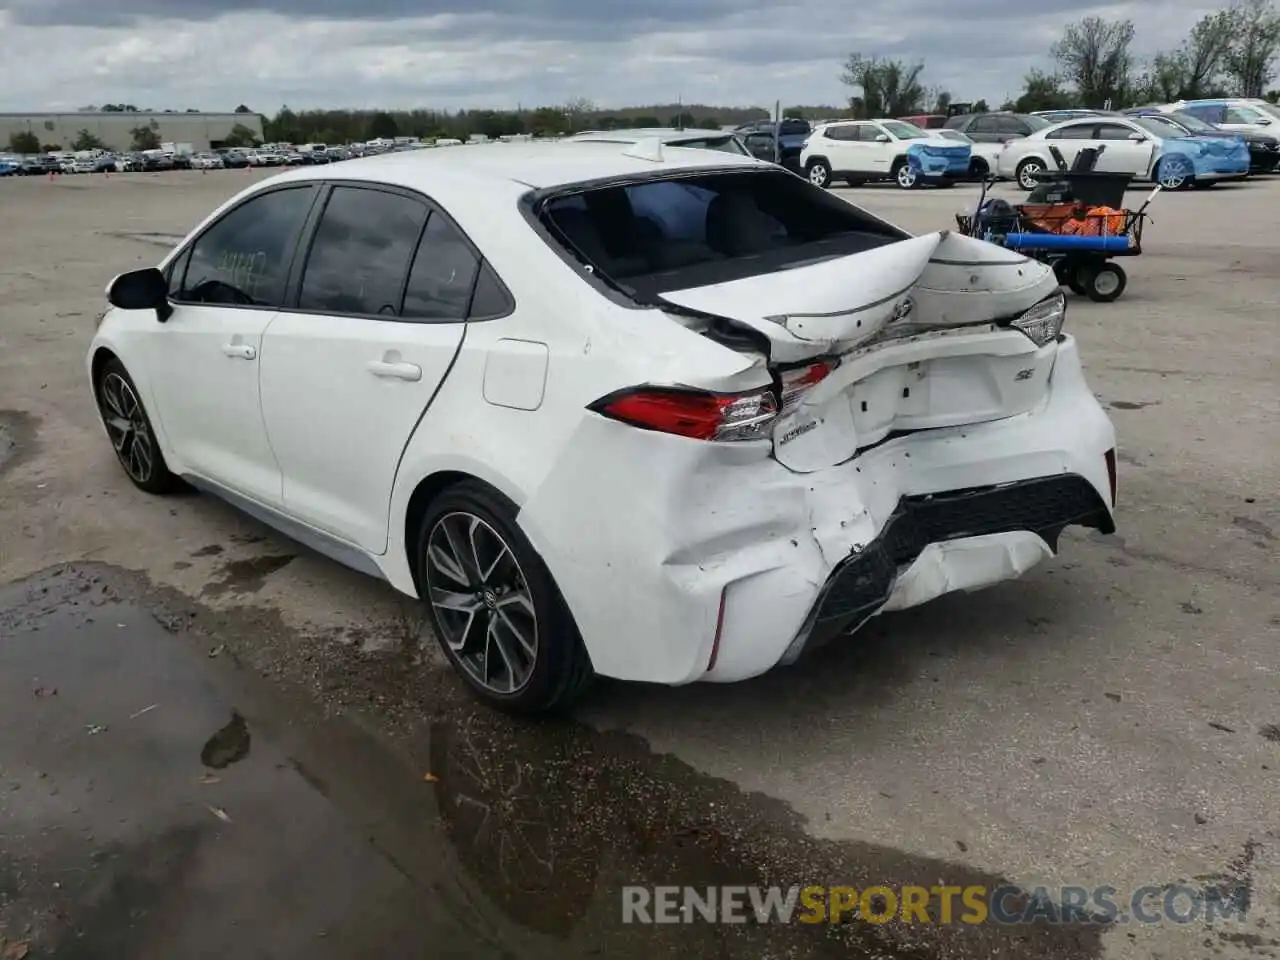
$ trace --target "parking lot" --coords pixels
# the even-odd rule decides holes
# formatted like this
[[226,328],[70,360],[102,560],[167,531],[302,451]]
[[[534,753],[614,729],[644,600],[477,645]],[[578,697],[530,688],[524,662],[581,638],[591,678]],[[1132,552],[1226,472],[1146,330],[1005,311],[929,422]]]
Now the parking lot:
[[[245,677],[211,680],[247,718],[275,730],[280,770],[307,754],[303,779],[271,789],[321,795],[346,842],[386,852],[386,861],[359,867],[364,889],[325,890],[352,911],[373,895],[411,910],[415,893],[444,897],[452,913],[485,916],[484,937],[515,955],[900,957],[1280,957],[1280,352],[1275,313],[1280,300],[1279,178],[1157,197],[1142,257],[1126,262],[1130,286],[1112,305],[1072,296],[1066,328],[1080,339],[1092,388],[1109,409],[1120,439],[1118,534],[1106,537],[1067,532],[1061,554],[1019,581],[876,619],[864,632],[788,669],[736,686],[665,689],[602,682],[571,724],[521,725],[474,706],[424,634],[420,611],[389,588],[312,554],[205,496],[159,501],[134,490],[111,456],[86,383],[84,355],[111,276],[152,262],[222,200],[270,171],[221,171],[4,180],[0,192],[0,587],[68,563],[72,588],[46,572],[34,588],[64,598],[109,589],[121,625],[150,611],[167,626],[158,639],[242,664]],[[1237,885],[1253,892],[1248,917],[1217,924],[854,927],[843,946],[825,932],[755,928],[621,928],[617,916],[622,884],[792,883],[997,884],[1005,879],[1021,886]],[[975,204],[977,187],[904,191],[886,185],[838,192],[914,232],[945,228]],[[422,930],[369,909],[316,956],[392,956]],[[0,922],[8,899],[35,949],[57,933],[38,901],[50,880],[38,842],[21,890],[0,872]],[[0,738],[0,798],[43,796],[34,736]],[[94,741],[104,752],[132,714],[99,719],[94,710],[125,710],[106,688],[65,680],[61,697],[82,696],[75,721],[107,727]],[[142,643],[131,662],[151,679],[136,703],[144,723],[184,706]],[[29,638],[41,615],[28,590],[0,604],[0,630]],[[3,696],[0,727],[21,730],[49,698]],[[232,835],[244,818],[208,784],[189,803],[226,812],[209,824]],[[123,829],[85,794],[81,806],[94,844]],[[340,862],[306,859],[301,842],[278,851],[298,871],[341,871]],[[482,828],[458,799],[479,792],[491,819]],[[543,853],[509,862],[531,823]],[[67,665],[54,658],[39,665],[47,687]],[[0,683],[10,693],[38,681],[9,672]],[[122,920],[93,915],[84,929],[113,930]],[[86,768],[110,770],[111,758],[85,755]],[[474,955],[476,939],[457,938],[457,956]]]

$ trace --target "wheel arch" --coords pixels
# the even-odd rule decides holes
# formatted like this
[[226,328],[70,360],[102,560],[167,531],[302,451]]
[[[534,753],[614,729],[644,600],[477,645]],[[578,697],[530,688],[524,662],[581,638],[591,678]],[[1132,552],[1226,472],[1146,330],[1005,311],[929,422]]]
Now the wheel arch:
[[831,162],[826,155],[820,154],[814,154],[805,159],[802,167],[807,170],[814,162],[820,162],[824,164],[830,172],[834,172]]

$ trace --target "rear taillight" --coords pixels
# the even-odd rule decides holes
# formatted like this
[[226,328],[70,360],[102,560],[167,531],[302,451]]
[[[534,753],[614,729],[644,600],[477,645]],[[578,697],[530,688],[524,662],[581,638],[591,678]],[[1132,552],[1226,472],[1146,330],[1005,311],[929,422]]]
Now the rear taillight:
[[823,361],[806,366],[783,371],[779,374],[781,405],[781,412],[785,414],[797,406],[807,391],[827,377],[836,366],[833,362]]
[[718,441],[737,441],[765,439],[778,415],[777,398],[771,388],[746,393],[724,394],[691,389],[662,387],[640,387],[611,394],[590,405],[589,409],[607,417],[639,428],[701,440]]

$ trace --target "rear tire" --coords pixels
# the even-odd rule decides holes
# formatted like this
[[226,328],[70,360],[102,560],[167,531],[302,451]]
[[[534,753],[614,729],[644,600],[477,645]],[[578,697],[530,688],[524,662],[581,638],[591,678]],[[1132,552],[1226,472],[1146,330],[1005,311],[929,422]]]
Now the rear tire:
[[168,469],[149,417],[141,402],[138,389],[119,358],[112,357],[103,364],[94,386],[94,392],[102,422],[121,466],[133,484],[145,492],[160,496],[184,489],[184,482]]
[[982,182],[986,180],[990,174],[990,169],[988,164],[983,158],[973,158],[970,163],[968,175],[970,182]]
[[1127,275],[1119,265],[1107,261],[1089,269],[1087,274],[1081,277],[1081,282],[1087,296],[1095,302],[1108,303],[1118,299],[1124,291],[1127,284]]
[[547,567],[515,522],[517,508],[501,493],[478,481],[465,481],[443,492],[430,506],[420,527],[416,560],[419,586],[442,651],[476,696],[491,706],[508,713],[530,715],[561,711],[572,705],[585,690],[593,676],[590,660],[569,610]]

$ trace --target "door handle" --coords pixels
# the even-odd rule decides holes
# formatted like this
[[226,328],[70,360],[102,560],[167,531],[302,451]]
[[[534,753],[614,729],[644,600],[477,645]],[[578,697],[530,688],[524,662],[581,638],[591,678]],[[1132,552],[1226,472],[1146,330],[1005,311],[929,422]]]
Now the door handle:
[[366,365],[366,369],[375,376],[386,379],[398,379],[411,382],[421,381],[422,375],[422,369],[417,365],[406,362],[380,361],[369,361]]
[[228,357],[249,360],[255,359],[256,355],[256,349],[251,345],[239,343],[223,344],[222,351]]

